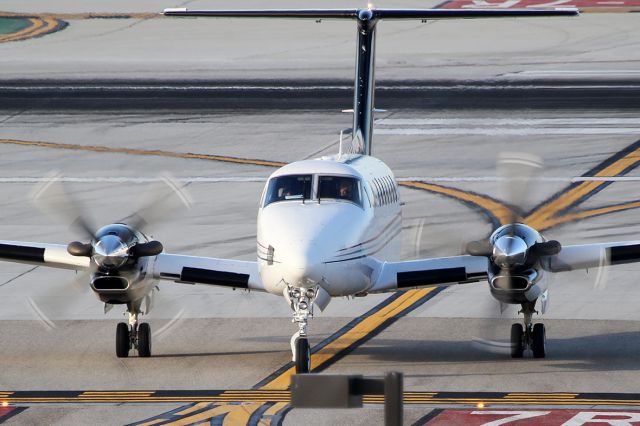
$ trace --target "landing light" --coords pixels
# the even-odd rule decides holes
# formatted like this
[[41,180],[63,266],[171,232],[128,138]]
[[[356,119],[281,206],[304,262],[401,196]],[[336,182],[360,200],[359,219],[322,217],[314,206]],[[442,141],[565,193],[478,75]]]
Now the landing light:
[[7,407],[9,406],[9,402],[7,401],[2,401],[2,407]]
[[477,408],[479,409],[483,409],[485,406],[486,405],[482,402],[478,402],[476,405]]

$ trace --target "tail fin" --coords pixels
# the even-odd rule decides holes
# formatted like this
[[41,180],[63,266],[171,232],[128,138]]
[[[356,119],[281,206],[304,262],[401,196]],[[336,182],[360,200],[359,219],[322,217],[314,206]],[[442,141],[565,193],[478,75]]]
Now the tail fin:
[[571,16],[578,15],[578,10],[573,8],[550,9],[394,9],[367,8],[363,9],[288,9],[266,10],[191,10],[184,8],[172,8],[163,10],[166,16],[235,18],[289,18],[322,20],[323,19],[352,19],[356,21],[357,29],[356,63],[354,89],[352,144],[351,151],[358,154],[371,155],[373,128],[375,81],[374,77],[375,61],[375,32],[377,22],[382,19],[396,20],[407,19],[429,20],[434,19],[527,17],[558,16]]

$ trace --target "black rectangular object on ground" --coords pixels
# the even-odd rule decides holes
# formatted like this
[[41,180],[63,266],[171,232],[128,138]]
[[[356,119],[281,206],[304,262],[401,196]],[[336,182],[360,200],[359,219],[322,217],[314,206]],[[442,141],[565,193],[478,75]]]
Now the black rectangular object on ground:
[[361,376],[332,375],[304,374],[297,374],[292,376],[291,387],[291,403],[294,408],[355,408],[362,407],[362,394],[351,394],[351,381],[354,379],[361,379]]

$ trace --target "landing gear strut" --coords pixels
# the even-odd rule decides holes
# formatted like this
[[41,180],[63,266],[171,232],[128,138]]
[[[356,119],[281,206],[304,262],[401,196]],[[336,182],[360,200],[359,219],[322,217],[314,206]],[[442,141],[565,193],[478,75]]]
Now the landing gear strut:
[[533,313],[537,313],[535,310],[535,302],[522,304],[522,310],[519,312],[524,314],[524,325],[516,323],[511,326],[511,354],[512,358],[522,358],[525,349],[531,349],[533,353],[534,358],[544,358],[546,354],[546,342],[545,327],[543,323],[532,324],[532,319]]
[[296,374],[310,373],[311,369],[311,360],[310,347],[307,336],[307,326],[309,317],[313,315],[313,304],[317,295],[317,288],[310,288],[306,289],[289,286],[286,291],[286,295],[294,312],[292,322],[297,323],[298,327],[298,331],[291,337],[292,360],[295,362]]
[[136,349],[140,357],[151,357],[151,331],[148,323],[138,323],[138,310],[130,306],[127,312],[128,316],[128,324],[124,322],[118,323],[116,331],[116,353],[117,357],[122,358],[128,357],[130,349]]

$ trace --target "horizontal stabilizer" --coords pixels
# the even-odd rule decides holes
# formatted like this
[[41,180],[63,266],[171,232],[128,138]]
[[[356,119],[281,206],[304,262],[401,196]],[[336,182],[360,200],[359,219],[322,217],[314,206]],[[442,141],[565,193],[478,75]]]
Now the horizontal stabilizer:
[[177,8],[165,9],[164,14],[168,16],[185,17],[242,18],[289,18],[312,19],[318,21],[325,19],[350,19],[356,22],[356,76],[354,84],[353,124],[351,133],[352,139],[348,150],[343,152],[341,133],[340,154],[347,153],[365,155],[372,155],[372,148],[375,82],[374,80],[376,27],[378,22],[385,19],[396,20],[412,19],[425,21],[435,19],[533,17],[572,16],[578,14],[578,10],[573,8],[551,9],[503,9],[499,8],[487,9],[381,9],[369,7],[360,9],[258,9],[236,10],[192,10],[185,8]]
[[165,16],[208,17],[277,18],[322,19],[360,19],[365,20],[392,19],[440,19],[463,18],[489,18],[551,16],[573,16],[579,13],[578,9],[572,8],[540,9],[399,9],[380,9],[376,8],[366,9],[274,9],[220,10],[192,10],[185,8],[168,8],[163,11]]

